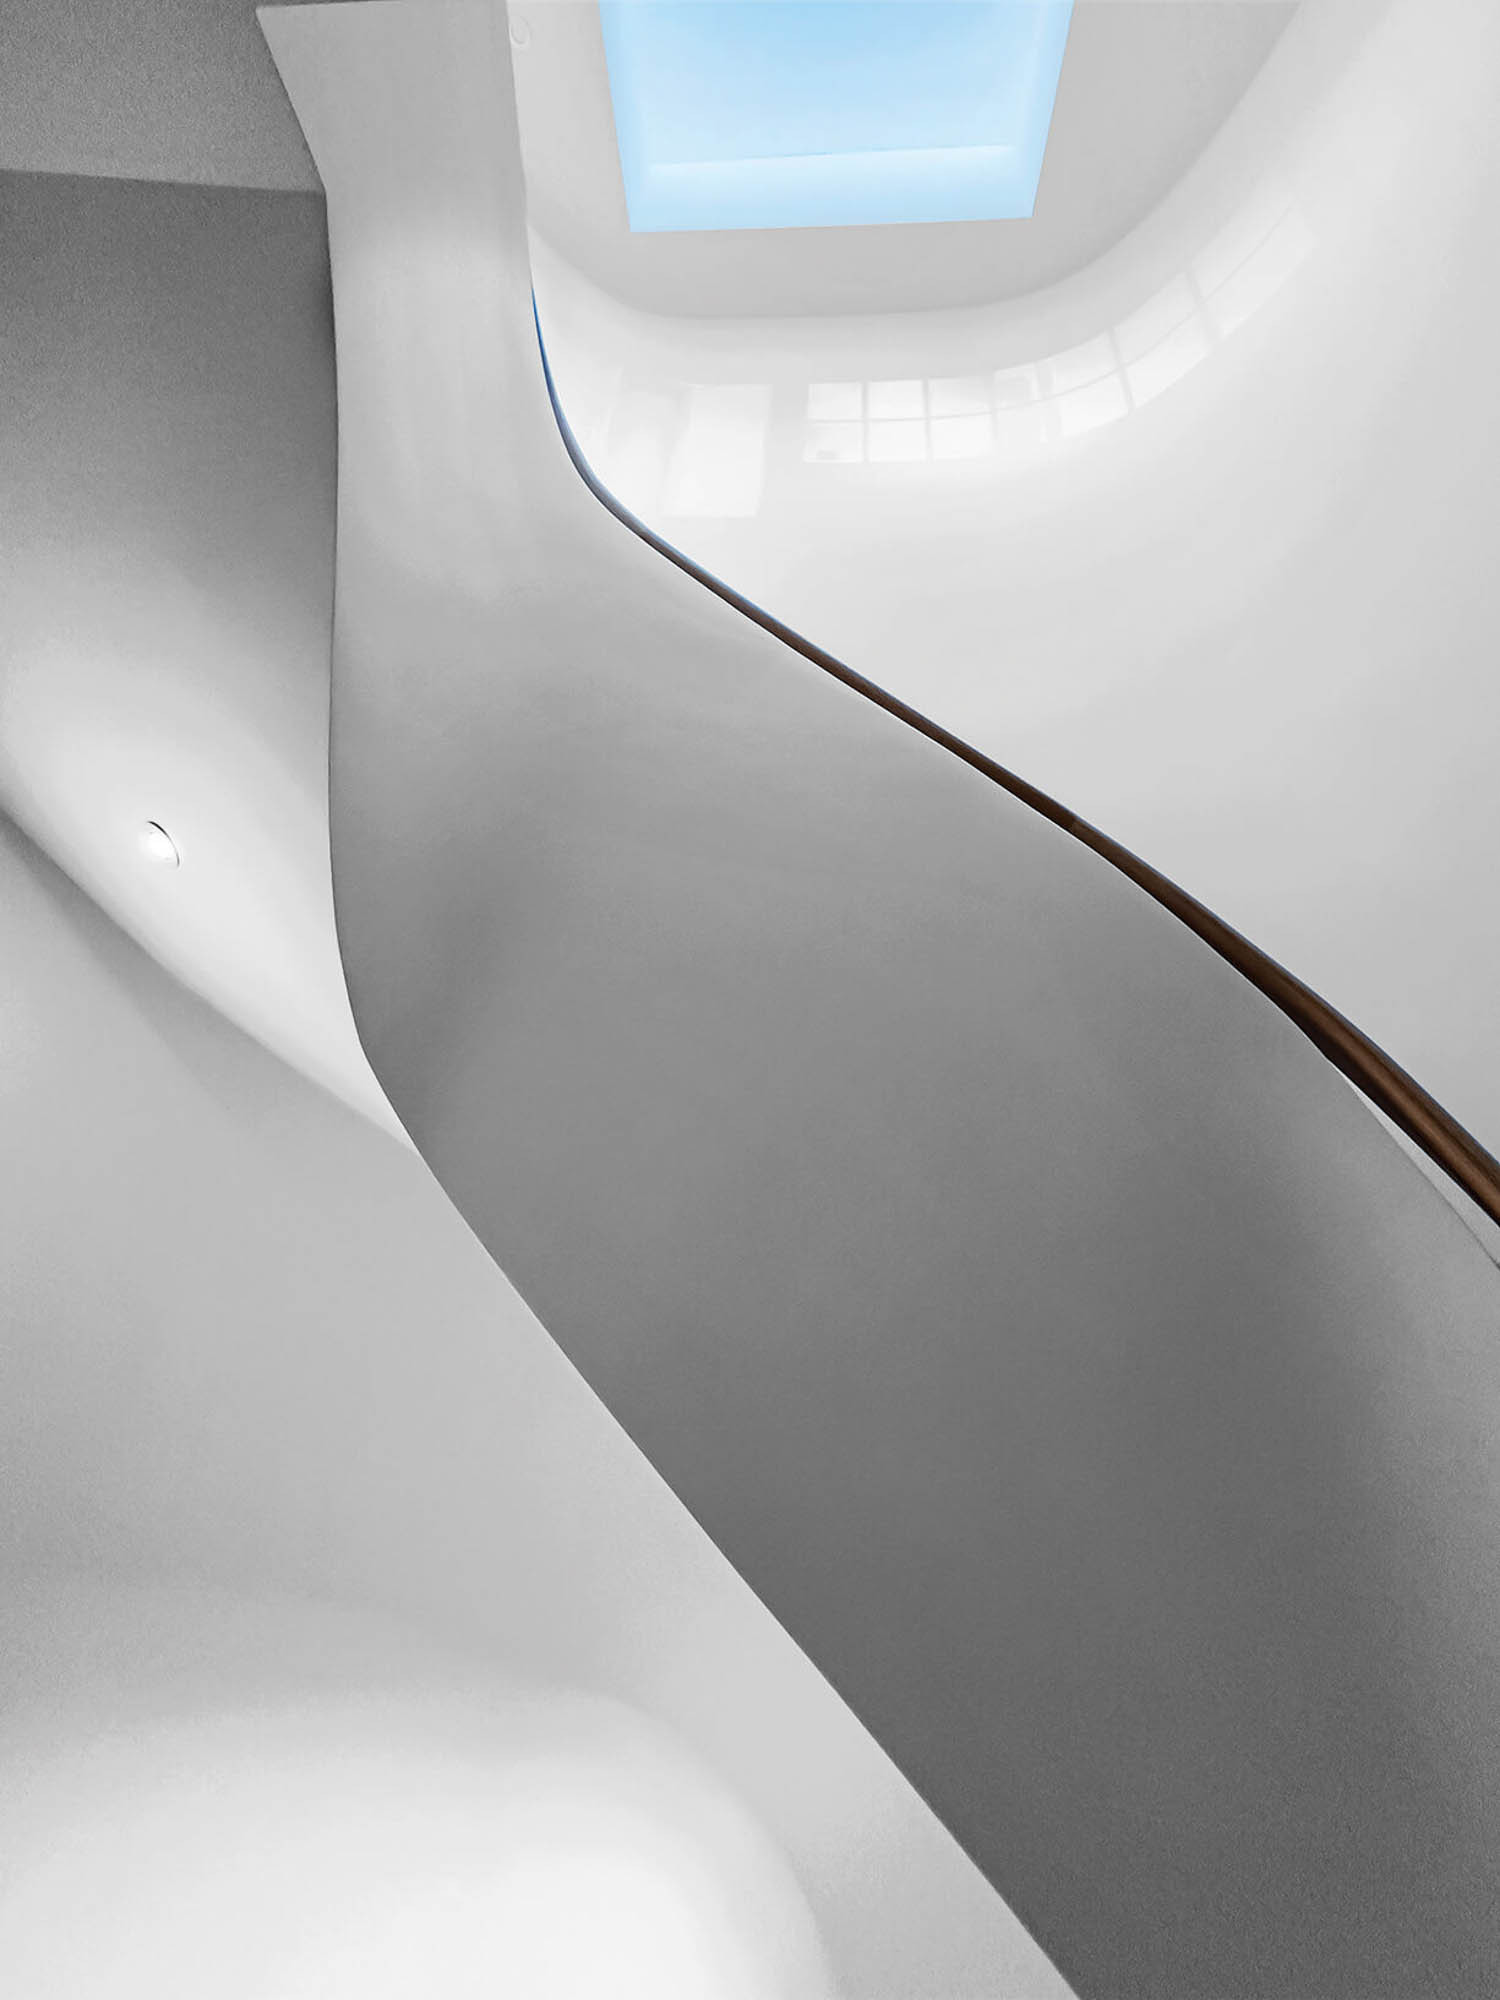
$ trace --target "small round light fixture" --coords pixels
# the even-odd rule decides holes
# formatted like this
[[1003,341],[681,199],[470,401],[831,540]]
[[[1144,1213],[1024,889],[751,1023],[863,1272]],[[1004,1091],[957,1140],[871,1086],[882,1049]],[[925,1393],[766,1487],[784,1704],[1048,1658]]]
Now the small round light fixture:
[[181,856],[176,844],[163,826],[156,821],[148,821],[140,833],[140,844],[146,855],[160,865],[175,868],[180,866]]
[[515,48],[525,48],[531,41],[531,27],[525,17],[518,13],[511,16],[509,32],[510,40]]

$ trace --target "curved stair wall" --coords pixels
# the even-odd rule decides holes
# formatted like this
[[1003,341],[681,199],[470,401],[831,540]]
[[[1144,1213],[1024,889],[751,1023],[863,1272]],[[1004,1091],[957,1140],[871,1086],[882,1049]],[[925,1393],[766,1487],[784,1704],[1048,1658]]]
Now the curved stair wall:
[[327,189],[338,345],[340,461],[331,798],[336,913],[356,1022],[389,1100],[453,1200],[584,1376],[1086,1996],[1480,1995],[1500,1979],[1492,1862],[1499,1838],[1500,1273],[1305,1038],[1265,997],[1118,870],[949,750],[843,684],[625,530],[578,479],[551,412],[536,341],[503,14],[391,4],[266,10],[261,17]]

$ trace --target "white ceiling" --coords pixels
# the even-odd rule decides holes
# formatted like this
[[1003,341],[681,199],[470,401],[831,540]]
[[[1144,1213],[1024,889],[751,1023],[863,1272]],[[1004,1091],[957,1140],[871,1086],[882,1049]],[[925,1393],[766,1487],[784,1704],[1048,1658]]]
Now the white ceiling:
[[[1500,1646],[1475,1553],[1500,1501],[1476,1426],[1500,1414],[1481,1352],[1500,1305],[1496,1275],[1312,1049],[1229,970],[1091,858],[708,598],[595,505],[566,462],[539,381],[501,37],[468,15],[337,8],[276,18],[274,45],[329,190],[340,369],[340,595],[331,812],[351,987],[372,1054],[444,1185],[744,1572],[905,1755],[1089,1992],[1222,1992],[1423,1990],[1431,1964],[1500,1962],[1500,1931],[1481,1929],[1499,1825],[1443,1788],[1488,1725],[1474,1665]],[[1370,64],[1351,65],[1347,19],[1334,21],[1340,72],[1290,190],[1337,291],[1354,261],[1318,161],[1347,161],[1355,226],[1371,216],[1379,304],[1429,305],[1432,259],[1459,248],[1443,218],[1481,193],[1461,157],[1489,143],[1496,69],[1469,0],[1444,0],[1443,36],[1419,18],[1435,0],[1392,0]],[[1317,419],[1286,434],[1257,394],[1190,445],[1187,499],[1220,497],[1200,472],[1249,433],[1291,488],[1249,463],[1320,590],[1281,599],[1295,641],[1358,671],[1368,635],[1414,607],[1355,587],[1326,530],[1347,461]],[[1319,271],[1310,258],[1235,341],[1250,298],[1270,289],[1255,246],[1302,247],[1271,230],[1190,245],[1226,360],[1187,378],[1188,397],[1274,347],[1303,389],[1390,426],[1389,347],[1298,339]],[[1235,627],[1259,623],[1259,592],[1218,591],[1202,542],[1126,551],[1148,611],[1198,562],[1216,601],[1190,695],[1248,763],[1310,733],[1295,683],[1255,734]],[[1034,505],[1036,569],[1083,558],[1057,608],[1109,645],[1120,543],[1070,533]],[[1115,512],[1156,523],[1163,458],[1113,459]],[[1203,511],[1230,545],[1275,546],[1276,525],[1231,485],[1232,507]],[[919,647],[932,602],[899,542],[878,552]],[[893,1547],[926,1573],[897,1647],[883,1558]],[[1151,441],[1179,418],[1165,393],[1134,420],[1069,437]],[[1416,1493],[1418,1548],[1456,1551],[1449,1566],[1405,1564],[1386,1531]],[[1255,138],[1268,153],[1288,105],[1261,77]],[[1206,773],[1177,759],[1132,777],[1185,793]],[[1379,881],[1399,857],[1363,823],[1362,874]],[[1346,753],[1374,690],[1367,681],[1339,716]],[[1163,1560],[1163,1523],[1209,1520]],[[1282,1728],[1285,1686],[1306,1693],[1295,1729]],[[1482,573],[1443,506],[1444,543]],[[1399,1884],[1367,1926],[1372,1881]],[[1355,558],[1406,553],[1359,535]],[[1390,456],[1355,450],[1382,487]],[[1343,1729],[1330,1765],[1324,1708]],[[1013,637],[1003,594],[991,636]]]
[[650,312],[735,316],[926,310],[1014,297],[1058,282],[1110,249],[1168,193],[1227,119],[1296,9],[1296,0],[1077,0],[1035,215],[1028,221],[632,235],[627,223],[598,12],[592,0],[510,0],[517,92],[532,224],[582,272],[617,297]]

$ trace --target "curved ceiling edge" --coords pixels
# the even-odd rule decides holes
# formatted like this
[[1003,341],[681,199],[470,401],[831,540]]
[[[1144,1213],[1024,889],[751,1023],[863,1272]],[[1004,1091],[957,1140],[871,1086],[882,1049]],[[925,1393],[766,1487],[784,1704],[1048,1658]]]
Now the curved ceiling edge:
[[1278,39],[1297,13],[1297,0],[1222,0],[1189,5],[1083,0],[1076,7],[1036,210],[1030,220],[636,234],[628,226],[599,17],[592,5],[519,0],[511,9],[518,108],[534,223],[591,281],[636,311],[720,318],[955,310],[1013,300],[1065,281],[1134,230],[1195,166],[1277,51]]

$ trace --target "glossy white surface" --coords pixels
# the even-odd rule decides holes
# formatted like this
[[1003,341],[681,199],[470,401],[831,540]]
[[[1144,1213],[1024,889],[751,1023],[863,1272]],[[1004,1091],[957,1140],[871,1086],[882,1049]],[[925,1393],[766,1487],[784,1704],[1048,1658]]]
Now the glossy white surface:
[[1208,154],[1148,221],[1099,262],[1053,290],[983,310],[768,324],[645,317],[604,298],[542,242],[535,259],[542,323],[563,404],[600,478],[653,526],[754,600],[1136,849],[1346,1012],[1492,1149],[1500,1147],[1500,912],[1492,882],[1500,838],[1500,691],[1493,672],[1500,626],[1490,575],[1500,508],[1500,382],[1490,356],[1500,303],[1499,11],[1475,0],[1308,0]]
[[373,1061],[430,1165],[560,1343],[758,1593],[897,1757],[1080,1989],[1156,2000],[1303,1992],[1359,2000],[1492,1989],[1500,1952],[1492,1898],[1497,1396],[1492,1354],[1499,1274],[1300,1034],[1130,882],[967,766],[791,652],[642,543],[594,501],[563,454],[540,381],[504,28],[487,10],[385,6],[271,12],[267,27],[327,187],[339,352],[340,479],[331,808],[336,908],[354,1008]]

